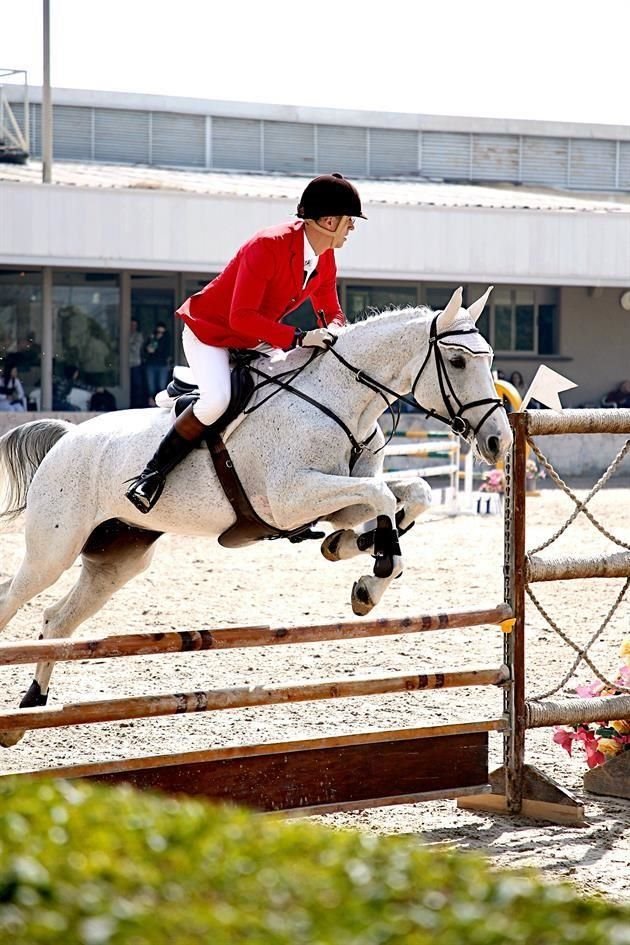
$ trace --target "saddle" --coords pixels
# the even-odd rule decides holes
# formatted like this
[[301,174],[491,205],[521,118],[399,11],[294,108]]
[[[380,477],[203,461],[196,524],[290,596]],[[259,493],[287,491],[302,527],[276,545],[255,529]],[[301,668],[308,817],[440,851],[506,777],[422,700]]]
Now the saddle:
[[[258,352],[231,352],[231,394],[228,408],[218,420],[207,428],[203,441],[210,453],[217,476],[236,516],[236,522],[218,537],[218,541],[223,547],[232,548],[242,547],[258,541],[286,538],[293,542],[299,542],[308,538],[322,538],[324,533],[311,533],[312,522],[289,531],[280,530],[268,524],[255,512],[244,489],[221,435],[230,423],[244,411],[253,394],[255,383],[249,368],[250,362],[259,356]],[[180,415],[186,407],[198,400],[200,396],[189,369],[177,367],[166,389],[170,401],[175,401],[174,408],[176,416]]]

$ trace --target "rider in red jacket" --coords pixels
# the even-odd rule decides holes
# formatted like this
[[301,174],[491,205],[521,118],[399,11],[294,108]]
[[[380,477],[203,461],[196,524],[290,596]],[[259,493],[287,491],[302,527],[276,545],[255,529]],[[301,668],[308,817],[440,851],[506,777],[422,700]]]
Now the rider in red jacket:
[[[199,292],[187,299],[176,312],[184,320],[183,347],[200,394],[199,399],[182,412],[141,474],[131,484],[125,495],[141,512],[148,513],[160,497],[167,475],[199,442],[209,426],[219,419],[229,405],[230,387],[229,348],[253,349],[262,344],[287,349],[297,346],[326,348],[334,338],[325,325],[346,322],[337,295],[334,250],[342,247],[354,226],[354,218],[364,217],[357,189],[339,174],[316,177],[304,190],[297,209],[298,221],[264,229],[243,245],[223,271]],[[315,312],[323,312],[324,324],[318,316],[319,327],[306,332],[281,322],[282,318],[307,300],[311,299]]]

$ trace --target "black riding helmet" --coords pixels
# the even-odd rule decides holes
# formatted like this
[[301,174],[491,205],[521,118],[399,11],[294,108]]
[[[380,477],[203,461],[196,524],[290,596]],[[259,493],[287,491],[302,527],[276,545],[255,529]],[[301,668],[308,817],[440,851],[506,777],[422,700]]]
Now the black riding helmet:
[[330,216],[340,216],[359,217],[367,219],[362,212],[361,202],[357,189],[339,173],[317,177],[306,186],[297,208],[297,216],[303,219],[315,220],[321,217]]

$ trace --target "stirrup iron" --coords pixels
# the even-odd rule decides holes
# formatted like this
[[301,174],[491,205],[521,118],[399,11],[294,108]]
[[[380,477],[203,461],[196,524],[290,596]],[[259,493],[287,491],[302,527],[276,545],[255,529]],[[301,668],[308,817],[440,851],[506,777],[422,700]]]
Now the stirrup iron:
[[150,512],[158,501],[164,489],[166,482],[166,478],[157,471],[153,471],[148,474],[143,474],[131,480],[131,484],[125,495],[128,500],[143,514]]

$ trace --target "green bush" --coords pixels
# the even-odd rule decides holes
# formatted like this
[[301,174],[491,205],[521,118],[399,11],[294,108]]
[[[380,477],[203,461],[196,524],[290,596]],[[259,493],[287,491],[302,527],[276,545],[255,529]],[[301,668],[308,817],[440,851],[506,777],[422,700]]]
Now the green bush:
[[19,780],[0,782],[0,942],[15,945],[228,945],[380,945],[398,943],[413,945],[623,945],[630,942],[630,910],[599,900],[579,898],[568,886],[544,885],[530,873],[492,872],[483,861],[468,855],[423,849],[413,838],[377,836],[358,832],[334,831],[309,821],[283,821],[224,807],[78,783]]

